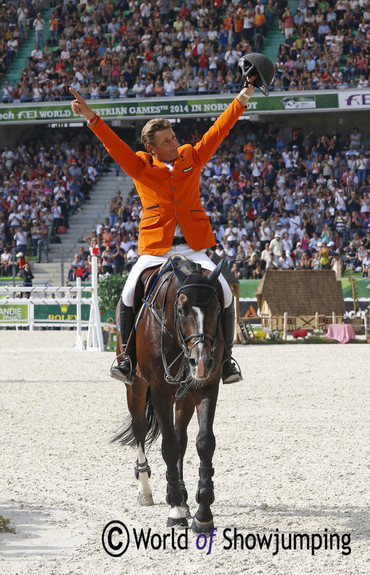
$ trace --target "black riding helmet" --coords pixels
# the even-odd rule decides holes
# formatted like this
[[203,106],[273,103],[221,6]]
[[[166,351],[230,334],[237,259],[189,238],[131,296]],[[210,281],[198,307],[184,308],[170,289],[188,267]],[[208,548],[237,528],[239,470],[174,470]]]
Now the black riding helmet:
[[273,64],[270,59],[263,55],[258,53],[249,53],[240,58],[238,62],[238,66],[241,76],[241,82],[240,87],[242,88],[246,86],[247,82],[247,78],[257,74],[258,76],[254,82],[254,85],[260,89],[265,96],[269,96],[269,88],[275,76],[275,69]]

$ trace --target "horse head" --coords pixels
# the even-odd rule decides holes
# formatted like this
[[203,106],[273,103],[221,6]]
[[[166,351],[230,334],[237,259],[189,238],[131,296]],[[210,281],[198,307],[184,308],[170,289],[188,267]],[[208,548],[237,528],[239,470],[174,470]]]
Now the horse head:
[[192,271],[188,274],[174,264],[173,269],[177,282],[177,292],[174,307],[174,317],[178,339],[188,363],[192,379],[200,382],[209,378],[214,364],[214,353],[217,345],[221,313],[221,309],[217,289],[217,280],[221,270],[222,261],[217,266],[207,277],[195,265]]

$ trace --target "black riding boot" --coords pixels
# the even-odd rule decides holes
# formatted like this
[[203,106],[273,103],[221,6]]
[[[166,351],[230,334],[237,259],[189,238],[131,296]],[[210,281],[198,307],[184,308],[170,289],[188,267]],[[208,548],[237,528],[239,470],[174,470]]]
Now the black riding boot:
[[224,312],[221,320],[226,349],[227,350],[224,356],[222,371],[223,384],[228,384],[240,381],[243,379],[238,365],[232,357],[232,349],[234,340],[235,324],[235,316],[234,301],[229,307],[224,309]]
[[[133,308],[126,306],[120,299],[120,328],[122,347],[124,354],[119,364],[111,368],[110,372],[110,376],[121,381],[128,384],[132,384],[135,373],[137,359],[136,358],[136,351],[135,332],[133,331],[135,318]],[[128,347],[127,345],[131,332],[133,332]]]

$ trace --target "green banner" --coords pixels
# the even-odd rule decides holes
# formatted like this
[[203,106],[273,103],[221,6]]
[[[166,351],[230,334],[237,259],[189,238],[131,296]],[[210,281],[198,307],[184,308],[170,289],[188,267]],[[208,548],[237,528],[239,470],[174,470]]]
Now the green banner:
[[[61,305],[53,304],[34,304],[34,319],[36,324],[39,321],[77,321],[77,308],[76,304],[59,304]],[[85,304],[81,304],[81,319],[84,321],[88,321],[90,316],[90,306]]]
[[[370,286],[370,280],[365,278],[356,278],[355,282],[357,293],[358,299],[370,299],[370,289],[367,288]],[[349,279],[350,278],[346,277],[341,279],[343,294],[344,298],[352,298],[353,296],[352,291],[352,287]]]
[[[228,107],[234,95],[222,96],[217,96],[158,98],[137,98],[121,100],[115,99],[89,102],[100,116],[105,119],[146,118],[162,116],[180,118],[218,115]],[[261,95],[254,96],[248,104],[246,113],[256,113],[261,114],[301,112],[309,110],[339,110],[338,92],[315,93],[311,92],[304,93],[282,92],[277,94],[272,94],[267,98]],[[80,116],[75,116],[71,109],[70,102],[47,102],[43,103],[33,103],[0,106],[0,124],[21,124],[45,122],[74,122],[83,120]],[[363,93],[359,89],[358,96]]]
[[115,310],[107,310],[99,313],[101,313],[101,322],[110,324],[115,325]]
[[[248,299],[256,297],[255,292],[257,287],[261,280],[239,280],[239,294],[240,298]],[[366,286],[370,286],[370,280],[365,278],[356,278],[357,296],[360,299],[370,299],[370,289]],[[341,280],[342,285],[343,297],[346,298],[352,298],[352,289],[348,277],[346,277]]]
[[28,304],[0,304],[0,323],[11,323],[28,324]]

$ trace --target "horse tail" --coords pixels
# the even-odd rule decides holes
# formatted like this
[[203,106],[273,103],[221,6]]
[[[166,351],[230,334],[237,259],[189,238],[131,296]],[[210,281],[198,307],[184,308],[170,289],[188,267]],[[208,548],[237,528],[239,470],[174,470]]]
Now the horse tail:
[[[160,434],[160,428],[151,399],[151,394],[150,387],[148,386],[146,395],[145,416],[147,420],[147,431],[145,441],[146,444],[149,448],[156,440]],[[137,447],[137,442],[132,429],[132,417],[130,414],[126,419],[122,427],[112,439],[111,442],[117,441],[123,445],[126,445],[132,447]]]
[[148,423],[147,433],[146,438],[146,445],[149,447],[156,441],[159,436],[161,432],[159,424],[151,399],[151,391],[148,385],[146,400],[145,413]]

